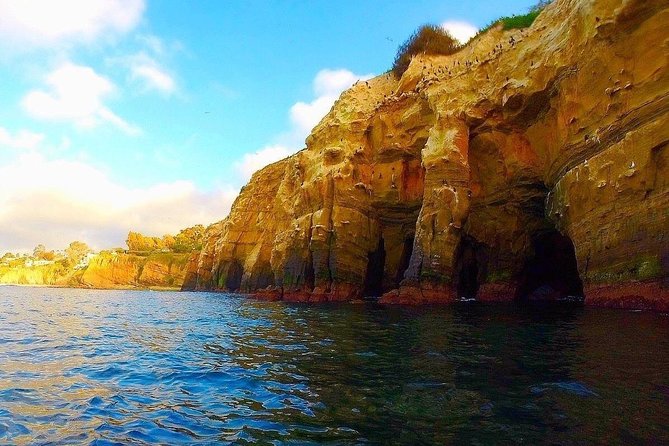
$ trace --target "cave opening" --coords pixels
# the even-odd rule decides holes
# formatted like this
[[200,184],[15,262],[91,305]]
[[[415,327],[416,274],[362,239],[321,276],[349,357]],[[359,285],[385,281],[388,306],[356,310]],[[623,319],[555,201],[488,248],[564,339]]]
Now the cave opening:
[[523,302],[542,301],[582,301],[584,296],[583,285],[579,275],[574,245],[570,238],[555,230],[539,233],[532,241],[534,254],[528,258],[521,272],[515,297],[517,301]]
[[464,300],[476,299],[482,279],[485,273],[484,267],[485,259],[485,251],[483,246],[470,236],[463,236],[460,242],[455,270],[456,286],[457,297]]
[[404,275],[409,265],[413,249],[415,235],[411,234],[405,238],[398,266],[397,273],[395,279],[395,287],[398,287],[401,282],[404,278]]
[[226,275],[225,288],[229,291],[234,292],[239,290],[241,285],[243,273],[243,267],[239,261],[234,261],[229,265],[227,276]]
[[367,297],[380,297],[383,293],[383,277],[386,255],[383,236],[381,237],[376,250],[368,253],[368,260],[366,273],[363,288],[363,295]]

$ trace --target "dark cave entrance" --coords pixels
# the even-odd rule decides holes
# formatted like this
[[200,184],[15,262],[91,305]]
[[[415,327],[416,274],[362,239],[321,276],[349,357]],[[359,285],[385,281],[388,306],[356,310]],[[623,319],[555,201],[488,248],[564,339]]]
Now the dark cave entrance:
[[233,261],[228,268],[228,272],[226,276],[225,287],[227,290],[232,292],[237,291],[240,289],[243,273],[243,268],[240,262],[236,261]]
[[456,264],[455,271],[457,297],[461,299],[475,299],[477,295],[480,285],[485,274],[484,266],[485,268],[486,255],[484,247],[474,239],[468,236],[463,236],[460,242]]
[[401,282],[404,278],[404,274],[406,271],[409,265],[413,249],[415,235],[411,233],[404,241],[403,247],[398,266],[397,273],[395,279],[395,287],[398,287]]
[[570,238],[555,230],[551,230],[537,235],[532,242],[534,255],[528,258],[521,273],[517,291],[515,296],[516,300],[521,302],[571,300],[582,301],[584,295],[582,282],[579,276],[574,246]]
[[364,282],[363,295],[369,297],[380,297],[383,293],[383,276],[385,264],[385,259],[386,255],[383,237],[381,237],[378,246],[376,250],[368,254],[368,263]]

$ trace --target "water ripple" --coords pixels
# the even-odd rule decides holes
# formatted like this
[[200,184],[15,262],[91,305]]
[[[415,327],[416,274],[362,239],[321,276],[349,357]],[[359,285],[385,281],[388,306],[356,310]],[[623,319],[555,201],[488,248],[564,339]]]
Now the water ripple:
[[294,305],[253,301],[220,294],[74,290],[0,287],[0,444],[88,444],[93,445],[162,444],[585,444],[668,443],[669,318],[648,313],[572,310],[540,313],[505,307],[425,308],[391,308],[372,305]]

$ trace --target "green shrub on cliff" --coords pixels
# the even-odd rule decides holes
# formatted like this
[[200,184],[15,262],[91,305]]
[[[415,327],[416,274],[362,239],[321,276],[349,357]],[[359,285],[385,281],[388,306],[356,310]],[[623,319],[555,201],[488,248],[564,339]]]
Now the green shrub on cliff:
[[205,229],[203,225],[195,225],[195,226],[184,229],[174,236],[168,234],[161,237],[146,236],[137,232],[130,231],[126,242],[129,250],[137,254],[161,251],[167,252],[186,253],[201,249],[203,242]]
[[83,257],[92,252],[90,248],[86,243],[78,241],[72,241],[69,245],[65,250],[66,255],[72,264],[77,264]]
[[540,0],[539,2],[530,8],[527,14],[507,16],[499,18],[495,20],[480,30],[475,37],[481,35],[497,25],[501,25],[503,30],[522,29],[530,27],[541,12],[546,6],[552,2],[552,0]]
[[200,250],[202,247],[205,229],[203,225],[195,225],[195,226],[181,230],[174,238],[174,243],[171,251],[179,253],[190,252],[194,250]]
[[393,72],[397,78],[401,77],[408,67],[413,57],[418,54],[439,55],[447,55],[456,53],[461,47],[457,40],[451,36],[449,32],[439,26],[433,25],[423,25],[408,38],[398,49],[392,68]]
[[159,237],[144,236],[141,233],[130,231],[127,238],[126,243],[130,251],[148,252],[157,251],[165,248],[163,240]]
[[535,10],[523,15],[515,15],[501,18],[499,21],[501,23],[504,30],[519,29],[523,29],[531,26],[534,21],[539,14],[541,10]]

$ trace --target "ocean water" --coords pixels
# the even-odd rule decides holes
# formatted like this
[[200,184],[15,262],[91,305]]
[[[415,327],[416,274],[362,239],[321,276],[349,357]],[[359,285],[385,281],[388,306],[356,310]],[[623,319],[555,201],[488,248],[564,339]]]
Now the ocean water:
[[491,444],[562,445],[669,445],[669,318],[666,314],[604,310],[471,305],[415,308],[378,306],[374,304],[308,305],[262,302],[221,294],[0,287],[0,444],[328,444],[487,445]]

